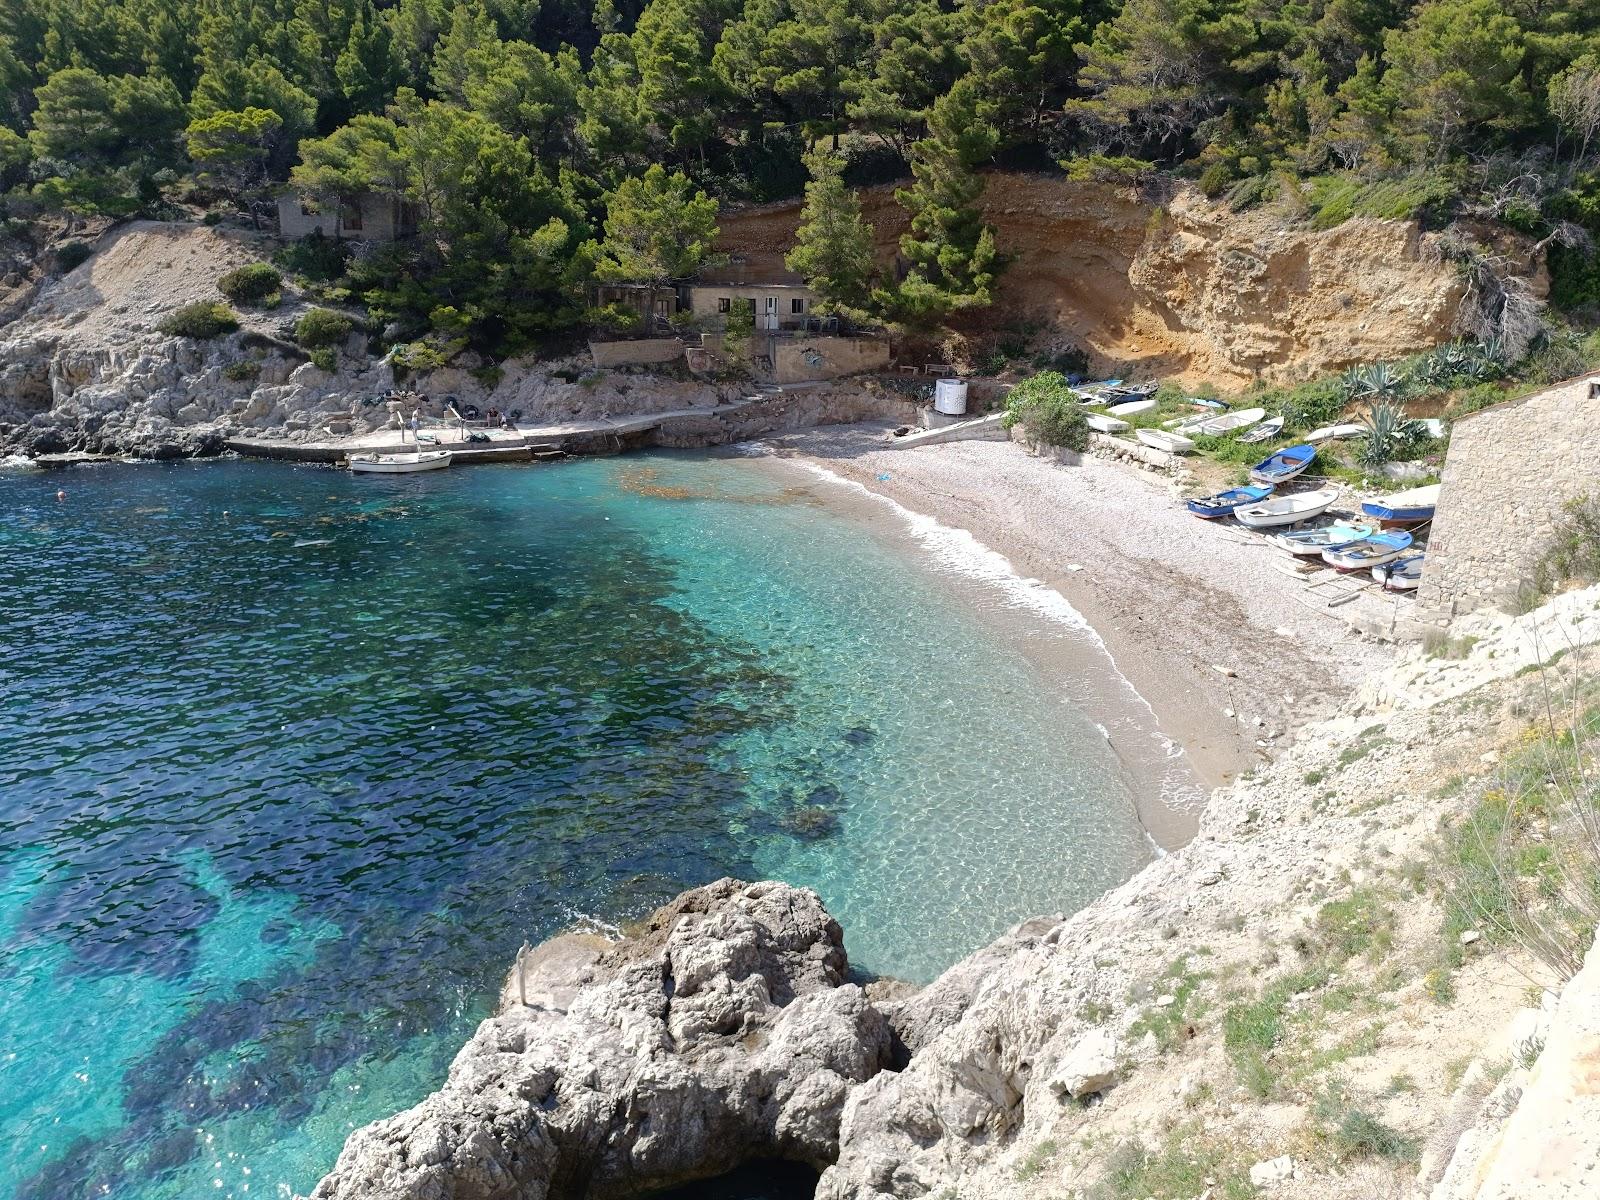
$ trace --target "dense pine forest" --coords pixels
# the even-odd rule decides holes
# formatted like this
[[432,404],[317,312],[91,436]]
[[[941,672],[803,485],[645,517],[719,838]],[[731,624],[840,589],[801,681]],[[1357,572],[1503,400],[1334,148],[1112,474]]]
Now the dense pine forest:
[[[259,221],[285,181],[331,204],[370,192],[414,205],[423,236],[319,265],[379,318],[431,333],[440,345],[513,352],[583,321],[586,281],[657,282],[691,271],[709,252],[719,205],[806,195],[806,223],[792,261],[837,309],[923,327],[989,301],[1005,263],[980,215],[986,168],[1038,169],[1144,187],[1180,175],[1236,208],[1273,203],[1297,219],[1331,225],[1351,215],[1490,216],[1550,241],[1559,304],[1581,307],[1600,295],[1588,231],[1600,228],[1600,0],[663,0],[163,0],[9,0],[0,13],[0,188],[5,218],[170,215],[184,209]],[[912,220],[894,271],[875,267],[854,188],[894,180]]]

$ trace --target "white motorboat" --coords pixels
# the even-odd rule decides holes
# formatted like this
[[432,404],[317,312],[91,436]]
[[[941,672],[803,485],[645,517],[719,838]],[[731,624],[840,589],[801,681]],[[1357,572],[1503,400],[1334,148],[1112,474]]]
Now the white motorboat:
[[1424,554],[1415,554],[1399,558],[1389,563],[1373,566],[1371,572],[1372,578],[1383,585],[1387,591],[1413,591],[1419,586],[1425,559]]
[[1110,414],[1121,418],[1153,411],[1157,408],[1157,401],[1151,398],[1146,398],[1112,405],[1107,410]]
[[390,474],[415,473],[445,468],[451,464],[452,451],[436,450],[390,454],[383,454],[374,452],[353,454],[347,458],[349,469],[355,473]]
[[1340,493],[1339,488],[1326,488],[1314,491],[1275,497],[1260,503],[1236,509],[1233,516],[1243,524],[1255,529],[1294,524],[1322,514],[1337,500]]
[[1123,431],[1129,428],[1129,423],[1103,413],[1087,413],[1085,417],[1085,422],[1089,428],[1099,432],[1112,433]]
[[1152,448],[1171,454],[1184,454],[1192,452],[1195,448],[1195,442],[1179,433],[1145,428],[1136,430],[1136,436],[1140,442]]

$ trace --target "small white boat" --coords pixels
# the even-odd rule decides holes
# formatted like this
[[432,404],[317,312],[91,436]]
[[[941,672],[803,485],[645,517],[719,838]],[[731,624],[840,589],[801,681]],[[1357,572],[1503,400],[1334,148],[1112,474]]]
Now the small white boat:
[[1112,433],[1123,431],[1129,428],[1129,423],[1103,413],[1090,413],[1085,415],[1085,422],[1090,428],[1099,432]]
[[1184,432],[1208,436],[1220,436],[1255,425],[1265,416],[1265,409],[1257,408],[1207,415],[1187,420],[1180,428]]
[[1143,428],[1136,430],[1136,436],[1140,442],[1152,448],[1171,454],[1186,454],[1195,450],[1195,443],[1189,438],[1174,432]]
[[1376,534],[1369,538],[1337,549],[1332,548],[1322,551],[1321,558],[1326,564],[1340,571],[1356,571],[1365,570],[1400,559],[1410,549],[1413,540],[1410,533],[1398,531]]
[[1255,444],[1267,441],[1275,437],[1282,432],[1285,422],[1283,416],[1279,415],[1267,420],[1239,437],[1240,442]]
[[355,473],[392,474],[414,473],[445,468],[451,464],[452,451],[436,450],[393,454],[367,453],[352,454],[348,458],[349,469]]
[[1236,509],[1233,515],[1241,523],[1252,528],[1264,528],[1294,524],[1322,514],[1336,501],[1340,493],[1339,488],[1327,488],[1314,491],[1275,497],[1260,503]]
[[1357,423],[1346,423],[1322,427],[1305,435],[1305,442],[1314,445],[1324,441],[1346,439],[1359,436],[1367,431],[1367,427]]
[[1272,535],[1269,539],[1273,545],[1295,556],[1319,556],[1324,550],[1346,546],[1366,539],[1378,531],[1375,524],[1336,522],[1315,529]]
[[1399,558],[1390,563],[1374,566],[1371,571],[1372,578],[1383,585],[1387,591],[1413,591],[1419,586],[1425,559],[1424,554],[1415,554]]
[[1110,406],[1107,411],[1116,417],[1125,417],[1153,411],[1157,408],[1157,401],[1149,397]]

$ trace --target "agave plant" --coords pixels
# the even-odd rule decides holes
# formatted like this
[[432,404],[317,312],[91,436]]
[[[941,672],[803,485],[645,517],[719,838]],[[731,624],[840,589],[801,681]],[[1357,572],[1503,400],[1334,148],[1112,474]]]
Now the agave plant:
[[1356,398],[1360,393],[1363,369],[1358,367],[1351,367],[1342,373],[1339,380],[1339,387],[1344,398],[1347,402]]
[[1451,344],[1440,347],[1433,352],[1422,357],[1417,367],[1416,377],[1419,382],[1430,388],[1445,388],[1461,373],[1461,354],[1458,346]]
[[1359,374],[1357,397],[1378,401],[1391,401],[1403,394],[1407,380],[1405,374],[1384,363],[1378,363],[1363,369]]
[[1385,400],[1380,400],[1373,403],[1361,421],[1366,431],[1357,456],[1361,465],[1370,468],[1380,468],[1420,441],[1426,434],[1425,427],[1418,421],[1408,418],[1402,407]]

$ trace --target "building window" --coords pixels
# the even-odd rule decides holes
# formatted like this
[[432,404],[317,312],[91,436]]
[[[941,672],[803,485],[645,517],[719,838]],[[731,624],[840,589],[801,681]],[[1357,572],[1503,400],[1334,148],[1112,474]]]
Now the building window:
[[731,298],[727,297],[720,297],[717,302],[718,312],[722,314],[730,313],[731,309]]
[[362,210],[356,205],[348,205],[343,208],[340,218],[341,226],[346,232],[360,232],[363,228]]
[[791,314],[803,314],[805,311],[805,300],[802,298],[793,298],[791,301]]

